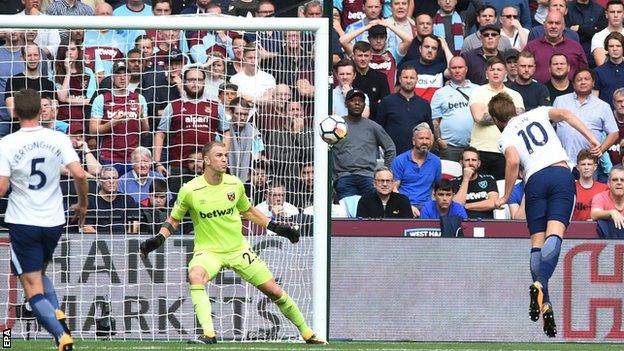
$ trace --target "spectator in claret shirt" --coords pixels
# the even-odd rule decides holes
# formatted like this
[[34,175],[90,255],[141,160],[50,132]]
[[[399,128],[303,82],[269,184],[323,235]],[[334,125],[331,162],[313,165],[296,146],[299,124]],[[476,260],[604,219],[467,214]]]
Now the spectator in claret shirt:
[[583,149],[578,153],[576,169],[579,174],[579,178],[576,182],[576,202],[572,217],[572,220],[584,221],[592,219],[591,214],[591,206],[593,197],[599,193],[608,190],[608,186],[605,184],[592,179],[598,167],[598,158],[590,153],[589,149]]
[[97,85],[96,77],[91,69],[85,66],[83,62],[83,53],[81,45],[73,39],[64,40],[58,51],[57,59],[55,63],[55,70],[56,72],[55,81],[57,88],[57,94],[59,102],[58,113],[58,118],[70,122],[82,123],[83,127],[86,122],[86,115],[91,99],[94,95]]
[[577,71],[588,67],[588,62],[582,47],[578,42],[563,36],[564,24],[564,17],[559,11],[550,11],[546,18],[545,26],[546,32],[544,36],[531,41],[526,45],[525,50],[531,52],[535,56],[536,64],[535,80],[541,83],[547,82],[550,77],[548,64],[550,57],[554,54],[564,54],[568,59],[570,70],[567,78],[571,78]]
[[107,165],[112,164],[120,173],[124,174],[132,168],[130,155],[134,149],[140,145],[141,132],[149,131],[149,123],[147,117],[147,105],[144,97],[138,93],[128,91],[128,69],[123,60],[115,62],[113,66],[113,89],[97,96],[94,100],[89,123],[89,132],[100,137],[100,150],[99,157],[102,164]]

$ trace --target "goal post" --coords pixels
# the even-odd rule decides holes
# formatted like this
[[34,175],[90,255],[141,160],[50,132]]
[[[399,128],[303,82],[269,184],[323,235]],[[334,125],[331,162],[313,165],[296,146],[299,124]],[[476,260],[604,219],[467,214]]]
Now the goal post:
[[[113,16],[97,17],[67,16],[16,16],[0,15],[0,31],[14,29],[57,29],[61,30],[78,29],[113,29],[136,30],[156,29],[163,30],[220,30],[254,32],[259,31],[308,31],[314,33],[314,64],[313,125],[313,145],[314,182],[313,207],[313,237],[308,239],[313,250],[312,265],[312,318],[307,320],[319,336],[326,337],[328,332],[328,240],[331,220],[328,216],[329,198],[326,190],[329,181],[328,158],[327,146],[322,140],[317,132],[318,123],[328,114],[329,98],[329,20],[325,18],[269,18],[246,18],[222,16],[198,17],[177,16],[155,17],[117,17]],[[163,258],[167,264],[177,264],[181,267],[166,267],[186,270],[185,256],[173,259]],[[133,241],[117,251],[122,256],[135,246],[137,237],[123,237]],[[78,245],[79,255],[88,256],[89,245]],[[15,317],[15,311],[9,312],[2,310],[0,317]],[[10,291],[0,292],[0,298],[14,294]],[[154,325],[160,323],[158,316],[152,316]],[[170,254],[178,253],[183,256],[184,252],[177,246],[178,251]],[[150,271],[153,267],[142,267],[152,274],[157,274]],[[54,281],[57,287],[63,286],[63,282]],[[127,256],[127,262],[138,259]],[[134,313],[140,313],[140,302]],[[168,244],[167,249],[174,248],[174,244]],[[59,266],[72,265],[68,261]],[[281,259],[279,264],[289,264]],[[59,255],[60,244],[55,255]],[[112,237],[114,241],[121,237]],[[95,268],[101,267],[95,262]],[[3,264],[7,270],[9,264]],[[9,290],[2,286],[0,290]],[[68,247],[75,243],[67,243]],[[61,258],[69,260],[69,256]],[[222,311],[214,311],[218,315]],[[126,322],[119,320],[117,324]],[[187,240],[191,237],[181,237]],[[111,252],[118,250],[111,248]],[[72,289],[82,287],[68,287]]]

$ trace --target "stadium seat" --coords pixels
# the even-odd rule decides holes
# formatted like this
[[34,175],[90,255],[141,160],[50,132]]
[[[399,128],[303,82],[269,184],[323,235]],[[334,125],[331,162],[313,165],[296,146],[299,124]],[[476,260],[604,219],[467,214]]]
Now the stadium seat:
[[355,218],[357,213],[357,208],[359,200],[362,197],[359,195],[352,195],[354,196],[349,196],[344,198],[339,201],[340,205],[345,211],[347,215],[347,218]]
[[447,160],[441,160],[441,168],[442,178],[447,179],[451,179],[462,175],[463,171],[461,164],[459,162]]
[[[494,209],[494,219],[511,219],[511,213],[510,215],[509,205],[505,204],[506,205],[503,205],[501,209]],[[497,189],[499,196],[505,192],[505,181],[503,178],[502,180],[498,180],[496,181],[497,187]]]

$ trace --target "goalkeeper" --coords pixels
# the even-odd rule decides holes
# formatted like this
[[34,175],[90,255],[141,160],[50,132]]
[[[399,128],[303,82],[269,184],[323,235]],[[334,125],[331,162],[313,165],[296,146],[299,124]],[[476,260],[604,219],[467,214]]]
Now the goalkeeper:
[[228,166],[227,150],[224,144],[219,142],[210,142],[204,146],[202,153],[204,160],[204,173],[185,184],[181,189],[173,209],[156,236],[141,243],[140,252],[144,257],[162,245],[166,239],[173,233],[186,213],[190,212],[195,232],[194,255],[188,265],[188,277],[192,301],[197,318],[204,333],[193,342],[207,344],[216,344],[216,337],[211,314],[211,305],[205,285],[217,275],[222,268],[230,268],[269,297],[278,306],[280,310],[298,329],[306,343],[319,344],[326,344],[326,341],[317,336],[306,323],[303,316],[295,302],[276,282],[266,263],[255,254],[242,234],[242,223],[240,215],[254,223],[273,231],[295,243],[299,241],[299,232],[291,227],[275,223],[253,207],[245,194],[242,182],[236,177],[225,173]]

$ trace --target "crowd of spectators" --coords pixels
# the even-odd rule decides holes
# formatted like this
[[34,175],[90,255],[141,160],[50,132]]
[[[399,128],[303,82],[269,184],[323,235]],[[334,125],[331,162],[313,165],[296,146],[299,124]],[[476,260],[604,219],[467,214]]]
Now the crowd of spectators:
[[[547,105],[569,109],[579,116],[602,142],[600,155],[591,155],[596,168],[590,178],[586,165],[577,170],[583,187],[608,180],[610,170],[621,163],[620,149],[624,132],[624,5],[621,0],[516,0],[512,1],[480,0],[333,0],[331,44],[334,83],[330,113],[345,116],[350,136],[332,148],[335,201],[345,202],[346,213],[372,213],[393,217],[384,207],[391,198],[385,178],[393,177],[392,191],[409,198],[411,211],[407,215],[404,205],[395,215],[419,218],[424,205],[427,213],[465,212],[469,218],[493,218],[498,182],[504,177],[504,158],[496,146],[500,133],[486,110],[490,98],[503,91],[510,95],[519,111]],[[0,39],[0,138],[18,128],[11,117],[12,94],[24,87],[37,89],[42,95],[42,124],[68,134],[93,180],[93,218],[118,217],[126,231],[139,232],[143,207],[167,208],[181,184],[202,171],[201,146],[209,140],[222,140],[229,148],[230,172],[243,180],[253,203],[265,205],[267,214],[278,217],[304,216],[312,204],[312,159],[314,84],[313,33],[291,31],[254,32],[153,30],[70,30],[42,29],[4,31]],[[127,16],[183,15],[188,16],[323,17],[324,2],[315,0],[297,3],[274,0],[152,0],[26,0],[8,2],[1,12],[18,15]],[[563,122],[556,128],[573,166],[588,146]],[[522,191],[517,201],[509,206],[509,217],[522,218]],[[376,207],[369,210],[347,205],[360,195]],[[464,169],[450,178],[443,167],[451,162]],[[588,220],[587,196],[582,207]],[[74,195],[67,189],[68,207]],[[117,208],[137,210],[117,214]],[[154,197],[165,191],[164,202]]]
[[[41,96],[41,125],[68,134],[90,178],[89,207],[84,233],[152,233],[166,216],[182,184],[203,173],[202,147],[209,141],[223,141],[229,148],[229,172],[243,180],[250,199],[270,216],[283,220],[303,221],[303,211],[313,205],[313,165],[314,33],[293,31],[239,32],[224,30],[209,31],[104,29],[100,30],[74,30],[52,29],[12,30],[6,28],[0,35],[0,138],[20,128],[12,114],[13,94],[23,88],[35,89]],[[151,0],[25,0],[4,2],[0,13],[21,16],[127,16],[129,23],[136,16],[186,16],[191,20],[213,20],[219,16],[262,17],[322,17],[323,3],[315,0],[295,3],[277,0]],[[77,199],[66,169],[61,169],[65,205],[68,210]]]
[[[621,207],[605,207],[601,213],[592,199],[597,193],[613,202],[613,189],[618,189],[619,176],[609,176],[622,162],[621,148],[624,135],[624,71],[623,58],[624,36],[624,5],[621,0],[554,0],[546,1],[524,0],[505,1],[489,0],[372,0],[350,1],[334,0],[333,26],[340,46],[334,48],[335,66],[334,113],[344,115],[350,128],[357,120],[357,103],[344,102],[356,91],[361,91],[366,108],[363,116],[377,123],[391,140],[393,145],[378,143],[380,150],[363,162],[334,157],[334,182],[338,198],[347,203],[358,197],[368,205],[358,204],[358,215],[365,217],[405,217],[405,211],[399,210],[397,197],[388,195],[387,177],[393,179],[395,191],[408,197],[413,212],[407,217],[438,218],[431,213],[457,215],[470,218],[495,218],[499,185],[504,178],[505,160],[497,145],[500,134],[488,112],[488,101],[501,91],[510,95],[517,109],[524,112],[541,106],[552,106],[570,110],[585,123],[602,143],[599,154],[590,154],[588,144],[565,123],[557,123],[556,129],[578,178],[575,220],[589,220],[611,215],[618,224],[624,226]],[[519,181],[504,216],[519,219],[524,217],[523,182]],[[350,129],[350,138],[370,138],[372,134]],[[444,172],[453,163],[460,172]],[[343,71],[356,78],[343,79]],[[347,181],[356,175],[357,182]],[[387,168],[378,168],[383,162]]]

